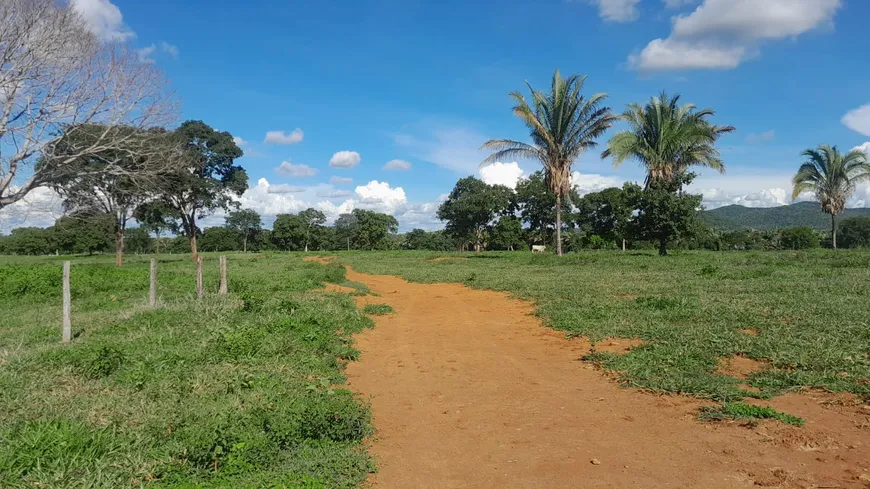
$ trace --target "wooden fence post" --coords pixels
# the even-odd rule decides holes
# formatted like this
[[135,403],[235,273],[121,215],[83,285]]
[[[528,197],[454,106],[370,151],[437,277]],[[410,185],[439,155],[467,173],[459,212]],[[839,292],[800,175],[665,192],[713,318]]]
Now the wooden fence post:
[[219,295],[227,295],[228,291],[227,280],[227,256],[220,256],[220,282]]
[[63,264],[63,314],[62,337],[62,343],[69,343],[71,340],[71,303],[70,280],[70,270],[71,262],[66,260]]
[[203,259],[200,255],[197,260],[196,281],[196,289],[197,299],[203,299]]
[[157,291],[157,260],[153,257],[150,262],[150,277],[149,300],[149,307],[156,307]]

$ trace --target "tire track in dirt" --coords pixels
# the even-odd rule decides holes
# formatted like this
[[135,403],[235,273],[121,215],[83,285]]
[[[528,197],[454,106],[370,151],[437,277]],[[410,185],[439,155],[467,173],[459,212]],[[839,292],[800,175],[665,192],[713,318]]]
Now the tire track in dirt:
[[563,335],[539,324],[531,305],[492,291],[474,290],[458,284],[414,284],[395,277],[363,274],[348,270],[347,279],[364,283],[379,296],[357,297],[359,304],[388,303],[395,313],[374,318],[377,327],[355,336],[362,358],[348,365],[349,386],[371,402],[376,431],[371,448],[380,470],[369,478],[372,486],[385,489],[438,488],[652,488],[831,487],[866,487],[860,477],[870,470],[870,431],[850,425],[852,418],[815,406],[826,415],[824,428],[807,423],[803,438],[823,432],[845,438],[832,449],[824,450],[785,443],[775,435],[789,429],[765,422],[760,429],[698,423],[694,417],[701,402],[677,396],[662,397],[621,388],[578,358],[588,351],[586,342],[565,340]]

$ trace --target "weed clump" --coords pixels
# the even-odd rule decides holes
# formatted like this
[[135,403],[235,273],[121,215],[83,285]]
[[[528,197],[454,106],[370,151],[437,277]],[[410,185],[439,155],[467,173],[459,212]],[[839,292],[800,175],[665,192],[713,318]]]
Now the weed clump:
[[364,307],[363,312],[367,314],[376,315],[385,315],[393,313],[394,311],[392,307],[386,304],[369,304]]
[[770,407],[766,406],[758,406],[737,402],[727,403],[720,406],[707,406],[703,407],[699,415],[700,420],[711,421],[734,420],[743,420],[774,419],[784,423],[796,426],[804,426],[804,420],[798,417],[777,411]]

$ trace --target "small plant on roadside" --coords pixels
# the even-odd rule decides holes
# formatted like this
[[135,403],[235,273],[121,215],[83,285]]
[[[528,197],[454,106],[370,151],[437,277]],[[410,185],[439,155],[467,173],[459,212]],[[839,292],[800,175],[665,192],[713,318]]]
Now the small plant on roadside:
[[699,416],[700,420],[709,421],[738,420],[747,420],[752,421],[760,419],[774,419],[784,423],[796,426],[804,426],[804,420],[798,417],[777,411],[768,406],[756,406],[738,402],[726,403],[721,406],[706,406],[702,408]]
[[393,309],[391,306],[384,304],[369,304],[364,307],[363,312],[367,314],[376,315],[385,315],[393,313]]

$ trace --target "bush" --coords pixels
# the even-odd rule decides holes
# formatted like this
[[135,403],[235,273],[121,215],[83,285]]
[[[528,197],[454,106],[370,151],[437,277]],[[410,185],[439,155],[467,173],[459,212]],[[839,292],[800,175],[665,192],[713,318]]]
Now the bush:
[[838,244],[846,248],[866,248],[870,247],[870,217],[864,216],[859,217],[855,217],[843,220],[839,226]]
[[818,248],[820,243],[819,237],[815,230],[809,227],[792,227],[794,228],[783,229],[780,233],[780,246],[782,249],[795,250],[800,250]]

